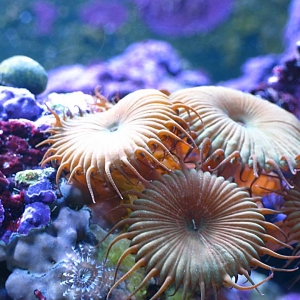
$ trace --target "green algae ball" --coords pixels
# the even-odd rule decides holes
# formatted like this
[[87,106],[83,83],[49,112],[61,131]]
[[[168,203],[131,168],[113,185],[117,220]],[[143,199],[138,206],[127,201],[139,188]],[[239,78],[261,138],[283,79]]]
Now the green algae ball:
[[45,70],[39,63],[29,57],[25,56],[17,55],[19,56],[13,56],[9,58],[2,61],[0,65],[0,85],[28,89],[32,93],[36,95],[42,93],[46,89],[48,78],[47,72]]

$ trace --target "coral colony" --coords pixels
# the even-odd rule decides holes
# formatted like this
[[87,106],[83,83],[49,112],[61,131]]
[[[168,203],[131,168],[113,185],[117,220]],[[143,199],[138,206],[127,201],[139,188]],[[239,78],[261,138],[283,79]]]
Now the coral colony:
[[[80,300],[95,299],[125,300],[172,299],[258,299],[262,293],[265,299],[299,299],[300,223],[300,123],[299,97],[300,57],[298,43],[293,56],[255,58],[248,62],[241,78],[214,85],[202,72],[186,69],[178,53],[166,42],[150,40],[132,44],[121,54],[105,62],[85,67],[76,66],[62,67],[49,72],[49,82],[45,70],[37,62],[22,56],[9,58],[0,64],[0,256],[1,260],[0,299]],[[152,30],[172,33],[161,13],[165,8],[148,1],[136,1],[142,8],[141,15]],[[182,36],[205,30],[205,16],[194,15],[197,21],[192,29],[179,22]],[[183,11],[192,8],[192,1],[177,2],[172,11],[180,22]],[[229,8],[217,17],[223,22],[230,14],[232,1],[224,1]],[[117,30],[129,15],[123,10],[123,17],[108,30]],[[92,14],[92,6],[85,6],[81,18]],[[90,20],[92,26],[103,26],[96,19]],[[207,4],[207,14],[214,14],[214,8]],[[54,22],[57,12],[53,7],[50,19]],[[37,13],[43,11],[35,5]]]

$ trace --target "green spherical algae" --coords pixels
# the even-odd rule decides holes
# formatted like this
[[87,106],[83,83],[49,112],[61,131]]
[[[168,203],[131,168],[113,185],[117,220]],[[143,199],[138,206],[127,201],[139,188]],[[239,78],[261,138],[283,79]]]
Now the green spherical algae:
[[42,93],[46,88],[48,80],[48,75],[44,68],[36,61],[27,56],[17,55],[9,58],[2,61],[0,65],[0,84],[6,86],[21,88],[25,88],[35,95]]

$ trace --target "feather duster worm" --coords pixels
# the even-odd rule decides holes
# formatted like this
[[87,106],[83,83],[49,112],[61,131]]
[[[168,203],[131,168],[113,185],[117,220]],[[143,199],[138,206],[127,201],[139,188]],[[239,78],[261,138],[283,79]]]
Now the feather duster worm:
[[[179,108],[190,109],[184,105],[172,105],[167,96],[161,92],[151,89],[146,89],[134,92],[126,96],[110,109],[102,112],[62,119],[56,115],[56,126],[49,131],[53,134],[48,139],[38,145],[51,144],[42,161],[42,165],[51,162],[58,167],[56,179],[57,183],[64,170],[68,175],[69,182],[73,180],[81,183],[89,189],[93,202],[95,202],[95,194],[104,192],[106,196],[112,196],[116,191],[122,199],[120,189],[126,190],[128,185],[132,185],[132,181],[136,178],[143,180],[151,178],[151,172],[157,168],[166,171],[175,168],[179,168],[177,157],[172,152],[176,152],[176,145],[181,142],[189,149],[193,147],[193,138],[189,135],[187,124],[175,112]],[[124,180],[124,177],[130,180]]]
[[296,249],[299,250],[300,248],[300,173],[298,173],[293,179],[294,188],[291,189],[287,189],[283,191],[279,191],[278,193],[283,196],[283,200],[282,205],[280,209],[286,216],[284,220],[282,225],[285,230],[288,234],[288,243],[297,243]]
[[[260,256],[267,254],[277,258],[288,259],[295,258],[281,255],[274,252],[265,246],[265,242],[273,243],[286,247],[292,248],[276,239],[267,233],[265,229],[279,230],[279,228],[265,220],[264,215],[274,212],[263,208],[258,208],[255,198],[251,198],[247,192],[233,183],[209,173],[199,170],[183,168],[182,172],[178,170],[168,174],[162,175],[160,179],[146,184],[147,188],[142,192],[132,191],[138,198],[132,204],[125,207],[132,209],[130,217],[119,222],[110,232],[129,224],[128,230],[113,239],[108,251],[119,241],[123,239],[131,240],[130,247],[121,255],[116,268],[116,272],[125,258],[131,254],[135,254],[135,265],[124,275],[116,281],[108,295],[112,292],[115,287],[130,276],[139,268],[144,267],[147,273],[144,279],[128,299],[140,289],[153,277],[158,277],[161,285],[158,291],[151,299],[157,299],[172,283],[175,287],[175,292],[183,285],[183,300],[189,291],[201,290],[201,300],[205,299],[206,288],[212,287],[216,294],[221,286],[231,287],[242,290],[248,290],[256,288],[273,276],[273,271],[283,270],[274,268],[260,261]],[[259,283],[254,283],[250,276],[251,267],[261,267],[271,271],[271,276]],[[251,284],[247,287],[242,287],[232,281],[232,277],[237,278],[238,274],[244,275]]]
[[85,299],[96,300],[105,299],[112,282],[113,278],[111,275],[113,271],[107,268],[102,264],[97,262],[94,247],[82,244],[79,244],[72,254],[67,254],[68,259],[63,262],[66,267],[66,271],[61,276],[61,285],[67,286],[63,295],[64,297],[68,296],[68,299],[81,300]]
[[300,153],[300,122],[295,116],[272,103],[247,93],[223,87],[205,86],[180,90],[170,95],[170,99],[173,103],[182,102],[191,107],[201,116],[201,121],[184,112],[179,115],[188,122],[190,129],[196,133],[195,143],[199,146],[205,138],[210,138],[211,142],[211,151],[221,148],[224,152],[225,158],[237,150],[241,163],[241,172],[247,166],[253,170],[253,176],[257,178],[263,172],[268,173],[273,172],[277,173],[281,180],[286,180],[285,172],[296,174],[295,169],[300,168],[300,161],[294,158]]

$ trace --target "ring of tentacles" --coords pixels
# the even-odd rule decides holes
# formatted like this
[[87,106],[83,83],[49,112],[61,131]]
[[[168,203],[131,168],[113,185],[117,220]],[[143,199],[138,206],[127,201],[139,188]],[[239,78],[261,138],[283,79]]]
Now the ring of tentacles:
[[[183,300],[187,297],[189,291],[200,291],[202,300],[205,300],[205,293],[208,288],[212,287],[216,295],[221,286],[230,287],[242,290],[257,288],[261,284],[273,276],[273,271],[280,270],[272,267],[260,261],[260,256],[267,254],[278,258],[287,259],[296,258],[280,255],[265,247],[265,242],[273,243],[282,246],[292,248],[267,233],[265,229],[279,230],[279,228],[265,220],[264,215],[273,212],[267,209],[258,207],[256,203],[259,198],[251,198],[247,192],[233,183],[209,173],[194,169],[188,169],[183,167],[183,169],[162,175],[160,179],[147,183],[144,192],[131,191],[137,198],[133,203],[124,206],[132,211],[130,217],[119,222],[110,232],[129,225],[128,229],[113,240],[107,252],[112,251],[115,244],[122,239],[129,239],[131,242],[129,247],[120,257],[116,267],[116,273],[126,257],[131,254],[135,255],[135,265],[114,283],[108,295],[112,293],[113,289],[130,276],[139,268],[144,267],[146,271],[146,275],[144,279],[128,299],[144,286],[153,277],[159,277],[160,288],[151,299],[157,299],[170,285],[174,286],[175,292],[183,286]],[[250,276],[250,271],[252,267],[261,267],[271,271],[271,275],[260,283],[254,283]],[[251,284],[245,288],[232,281],[232,277],[236,279],[239,274],[244,275]]]
[[[104,190],[103,183],[107,183],[122,197],[120,190],[125,183],[124,176],[130,183],[136,178],[143,181],[150,174],[153,169],[159,168],[165,171],[179,167],[176,152],[178,142],[190,148],[196,147],[189,133],[187,124],[176,113],[179,107],[189,109],[184,105],[172,104],[166,95],[159,91],[152,89],[144,89],[132,93],[123,98],[115,105],[106,111],[67,118],[62,119],[56,115],[56,125],[48,131],[53,134],[39,145],[47,143],[51,145],[43,158],[42,165],[51,162],[58,167],[56,179],[58,181],[63,172],[68,174],[69,182],[73,180],[83,183],[89,190],[93,201],[96,202],[94,193],[98,185]],[[113,175],[117,171],[118,177]]]
[[65,285],[66,289],[62,296],[75,300],[90,299],[92,300],[97,299],[105,299],[112,282],[112,270],[105,267],[102,263],[98,263],[95,254],[95,248],[93,247],[82,244],[78,244],[78,247],[73,251],[75,253],[67,254],[68,258],[64,262],[66,270],[61,276],[61,285]]
[[296,251],[300,251],[300,173],[297,174],[292,180],[294,187],[295,188],[282,190],[277,192],[283,196],[283,201],[281,205],[280,209],[286,216],[281,227],[285,228],[288,233],[288,242],[292,244],[292,243],[296,243]]
[[[299,152],[300,130],[299,122],[295,117],[272,104],[248,94],[221,87],[202,87],[182,90],[168,96],[156,90],[141,90],[128,95],[111,108],[102,112],[61,119],[56,114],[56,126],[49,130],[52,134],[44,143],[51,144],[41,164],[51,162],[58,167],[56,181],[65,172],[70,180],[84,181],[95,202],[94,192],[98,182],[107,183],[122,197],[120,190],[125,179],[131,182],[133,177],[144,180],[153,169],[160,168],[166,173],[177,168],[183,169],[162,175],[156,172],[152,182],[143,181],[146,188],[142,193],[136,189],[127,193],[139,198],[131,204],[122,205],[132,211],[130,217],[121,221],[109,232],[129,224],[128,230],[113,240],[109,250],[121,239],[131,239],[130,246],[119,259],[116,270],[129,254],[135,254],[136,264],[116,281],[109,293],[120,283],[141,267],[146,267],[146,276],[133,294],[144,286],[153,277],[158,277],[162,285],[151,299],[156,299],[172,284],[176,291],[183,285],[183,300],[190,291],[200,290],[202,300],[207,289],[211,285],[215,293],[223,286],[241,289],[253,289],[272,277],[276,269],[261,262],[259,257],[265,254],[284,259],[296,258],[280,255],[267,248],[265,242],[274,243],[284,247],[290,247],[267,233],[266,229],[280,230],[276,226],[266,221],[263,215],[275,212],[256,206],[257,198],[251,198],[245,190],[219,176],[197,169],[188,169],[178,162],[189,155],[189,149],[199,146],[201,167],[209,170],[236,158],[241,159],[242,167],[251,167],[255,176],[274,171],[285,181],[284,171],[295,174],[300,165]],[[250,276],[251,267],[261,267],[271,271],[271,275],[260,283],[254,283]],[[244,275],[252,285],[243,288],[231,280],[240,274]],[[115,175],[115,170],[121,174],[121,179]]]
[[238,157],[241,161],[242,169],[246,166],[251,167],[256,178],[263,171],[268,172],[275,171],[282,180],[286,180],[285,172],[289,173],[294,175],[300,166],[299,154],[300,150],[300,122],[295,116],[281,108],[265,100],[249,94],[229,88],[217,86],[204,86],[179,90],[171,94],[170,98],[173,103],[180,101],[191,107],[200,115],[201,119],[193,118],[190,113],[183,112],[179,115],[187,121],[192,131],[196,133],[196,137],[195,141],[198,147],[205,138],[210,138],[211,142],[211,151],[218,149],[223,149],[225,157],[230,157],[234,152],[236,157],[232,157],[233,159]]

